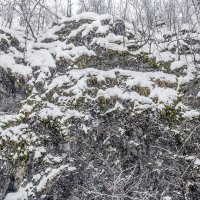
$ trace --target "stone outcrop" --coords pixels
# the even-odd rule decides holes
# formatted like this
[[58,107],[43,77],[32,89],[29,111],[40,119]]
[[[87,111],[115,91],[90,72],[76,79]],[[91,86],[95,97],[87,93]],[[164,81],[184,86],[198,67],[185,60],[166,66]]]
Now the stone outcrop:
[[[99,15],[92,13],[86,13],[65,19],[52,27],[31,46],[27,50],[26,60],[20,63],[15,60],[12,65],[1,66],[0,81],[2,91],[0,98],[0,111],[5,113],[0,117],[0,199],[4,200],[66,200],[115,199],[129,200],[133,199],[194,200],[199,198],[200,194],[199,180],[200,158],[198,154],[200,141],[199,130],[200,112],[199,76],[198,65],[193,65],[195,61],[185,64],[183,58],[178,62],[175,45],[173,59],[170,50],[172,37],[163,37],[163,41],[159,41],[163,49],[159,49],[161,54],[155,55],[156,50],[149,52],[145,51],[149,44],[141,45],[130,24],[119,21],[113,21],[110,15]],[[9,45],[0,49],[4,52],[2,56],[14,56],[9,50]],[[23,46],[20,42],[18,46],[19,58],[23,60]],[[156,47],[152,40],[151,49]],[[187,52],[189,57],[188,44]]]

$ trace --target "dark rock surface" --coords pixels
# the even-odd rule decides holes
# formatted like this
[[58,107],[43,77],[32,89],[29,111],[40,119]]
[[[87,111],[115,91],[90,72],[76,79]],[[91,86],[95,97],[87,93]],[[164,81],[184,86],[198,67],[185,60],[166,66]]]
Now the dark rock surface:
[[0,112],[14,113],[18,111],[19,107],[18,104],[19,100],[24,99],[25,99],[27,95],[26,92],[26,87],[24,77],[18,78],[10,72],[5,71],[4,69],[0,69]]

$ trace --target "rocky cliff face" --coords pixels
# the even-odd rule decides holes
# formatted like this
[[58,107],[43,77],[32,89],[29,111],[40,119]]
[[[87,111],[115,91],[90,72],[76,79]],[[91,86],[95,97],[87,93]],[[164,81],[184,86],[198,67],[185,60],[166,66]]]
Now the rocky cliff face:
[[[37,42],[28,41],[27,51],[24,58],[24,37],[22,31],[14,32],[2,28],[0,46],[1,50],[0,59],[0,87],[1,91],[0,102],[0,148],[0,199],[4,200],[67,200],[82,200],[97,199],[101,200],[158,199],[168,200],[199,199],[200,193],[199,180],[200,167],[199,144],[200,98],[199,51],[198,31],[184,31],[178,44],[174,40],[176,35],[162,28],[151,41],[145,43],[141,42],[132,25],[119,20],[115,21],[108,15],[99,15],[92,13],[86,13],[70,18],[64,19],[41,35]],[[196,38],[190,37],[192,33]]]

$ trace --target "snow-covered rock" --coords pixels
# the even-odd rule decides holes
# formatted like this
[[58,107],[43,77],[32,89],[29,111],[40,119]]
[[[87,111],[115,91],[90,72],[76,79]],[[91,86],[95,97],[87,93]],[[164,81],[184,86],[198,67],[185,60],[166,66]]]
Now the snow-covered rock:
[[[96,199],[183,199],[187,189],[188,199],[192,199],[199,191],[197,171],[199,164],[199,160],[184,159],[198,154],[199,145],[198,127],[200,118],[198,64],[194,63],[192,56],[187,54],[179,56],[176,45],[173,41],[174,34],[164,29],[154,35],[154,39],[149,43],[142,45],[135,34],[133,25],[119,20],[113,21],[112,16],[89,13],[84,13],[70,18],[63,19],[40,36],[36,43],[29,39],[26,55],[23,54],[24,42],[24,33],[3,29],[3,34],[0,34],[0,42],[3,39],[4,46],[0,44],[0,85],[0,113],[0,161],[0,200],[25,199],[35,200],[44,199],[66,200],[79,199],[85,200]],[[15,38],[15,47],[13,42],[9,42],[8,34]],[[182,52],[185,48],[186,41],[181,41]],[[166,40],[165,33],[173,35]],[[193,191],[191,184],[196,187]]]

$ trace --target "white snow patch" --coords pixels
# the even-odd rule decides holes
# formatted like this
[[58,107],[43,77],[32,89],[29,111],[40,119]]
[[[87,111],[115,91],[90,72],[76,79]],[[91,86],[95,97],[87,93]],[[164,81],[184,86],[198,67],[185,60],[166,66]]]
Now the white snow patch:
[[14,59],[13,56],[12,56],[8,54],[3,54],[5,55],[0,55],[0,66],[5,69],[10,69],[13,73],[17,73],[25,76],[28,75],[30,75],[32,72],[31,68],[29,66],[19,65],[21,64],[16,64]]
[[200,116],[200,112],[196,110],[189,110],[191,111],[186,111],[183,115],[184,118],[189,118],[189,119],[193,118],[198,117]]
[[60,176],[59,175],[62,173],[63,170],[67,169],[69,172],[72,171],[76,170],[76,168],[68,165],[64,165],[60,166],[60,167],[56,169],[55,168],[53,169],[49,169],[45,171],[48,172],[48,175],[42,177],[42,178],[39,183],[37,187],[37,192],[41,192],[47,185],[50,182],[55,178]]
[[197,158],[194,163],[195,164],[193,165],[200,166],[200,159],[198,158]]
[[5,200],[28,200],[28,196],[31,195],[35,196],[34,195],[34,193],[32,191],[33,184],[31,183],[29,183],[25,186],[27,187],[22,188],[24,187],[20,187],[18,191],[14,193],[8,193],[6,197],[5,196]]
[[164,196],[163,199],[164,200],[172,200],[172,197],[168,196]]
[[30,64],[30,66],[35,67],[39,67],[43,68],[46,67],[55,68],[56,66],[55,61],[51,54],[50,54],[48,50],[44,49],[39,49],[41,50],[35,50],[31,53],[28,54],[28,58],[27,58]]
[[49,91],[56,87],[60,87],[61,86],[65,83],[68,83],[70,80],[68,76],[66,75],[61,75],[63,76],[59,76],[53,79],[51,83],[52,84],[50,84],[46,87],[48,90]]
[[57,118],[55,117],[63,116],[63,114],[58,106],[55,105],[51,103],[48,103],[47,107],[40,110],[40,112],[38,114],[39,117],[43,119],[48,119],[48,117]]
[[177,101],[177,95],[178,95],[176,90],[169,88],[161,88],[158,87],[154,88],[151,92],[150,97],[153,98],[158,98],[158,102],[165,103],[163,104],[168,104],[168,105],[173,103],[176,99]]
[[41,157],[43,153],[47,152],[46,151],[44,147],[37,147],[37,148],[34,153],[35,153],[34,156],[35,159],[37,159]]
[[100,89],[97,94],[97,98],[103,96],[106,98],[109,98],[117,96],[119,98],[125,100],[137,101],[141,103],[148,104],[152,104],[152,100],[149,99],[149,98],[142,96],[141,97],[138,93],[134,92],[129,92],[125,91],[117,86],[111,88],[109,88],[105,90]]
[[101,15],[98,14],[93,12],[83,12],[85,13],[81,13],[81,14],[66,18],[61,19],[59,22],[61,24],[65,22],[74,21],[78,21],[82,19],[93,20],[100,20],[98,21],[105,20],[111,20],[112,18],[112,16],[107,14]]
[[187,65],[187,63],[182,60],[178,60],[180,61],[175,61],[171,63],[171,68],[170,66],[171,70],[175,70],[180,68],[184,66],[185,65]]

